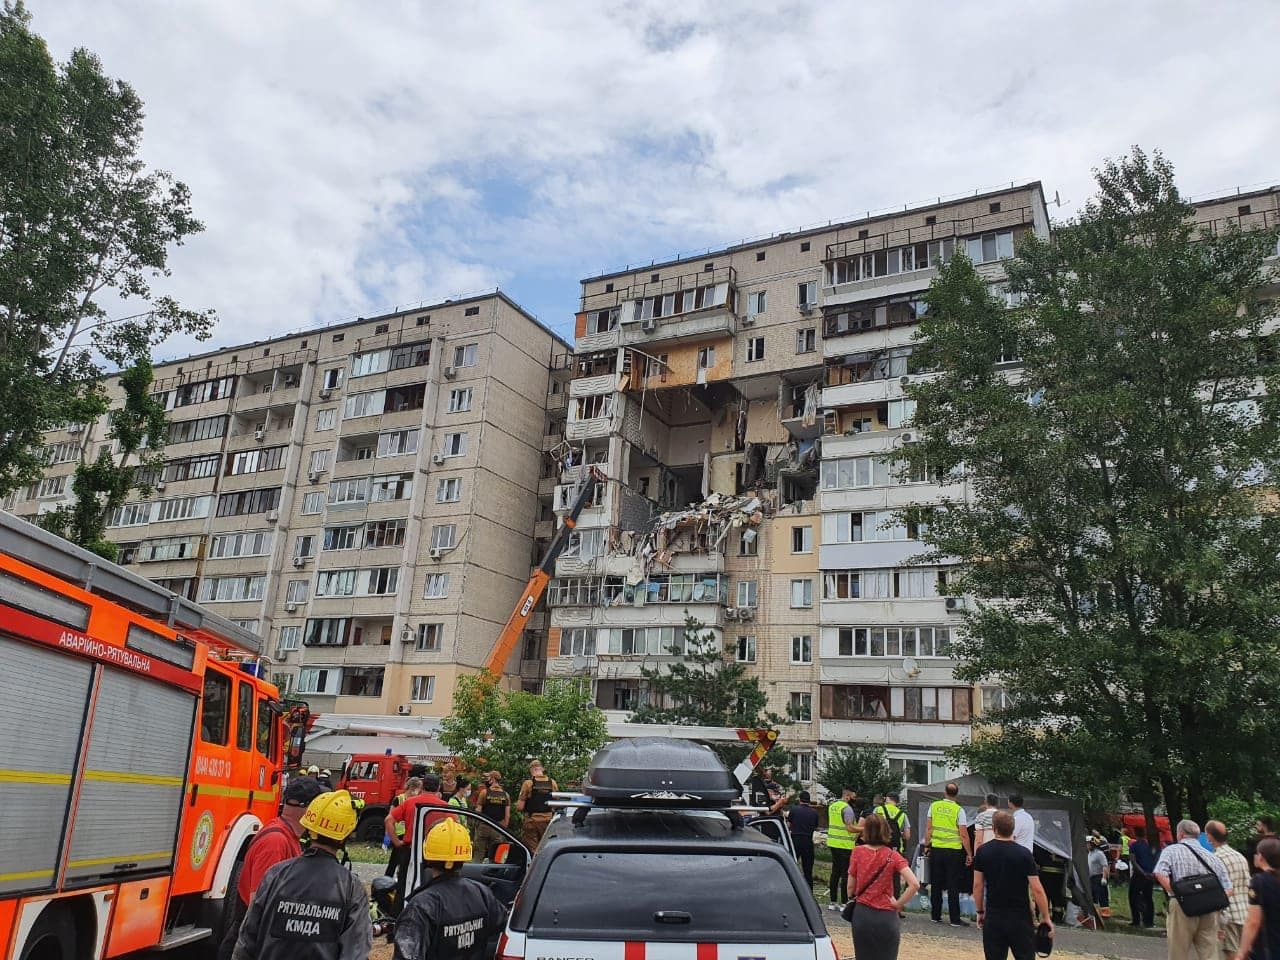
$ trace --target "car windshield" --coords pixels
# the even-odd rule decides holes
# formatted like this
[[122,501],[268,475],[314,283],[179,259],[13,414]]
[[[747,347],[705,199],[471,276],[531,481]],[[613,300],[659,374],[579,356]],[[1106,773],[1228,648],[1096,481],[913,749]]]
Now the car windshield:
[[729,941],[800,942],[814,938],[798,893],[781,861],[765,856],[667,852],[565,852],[551,862],[533,908],[529,933],[534,937],[624,940]]

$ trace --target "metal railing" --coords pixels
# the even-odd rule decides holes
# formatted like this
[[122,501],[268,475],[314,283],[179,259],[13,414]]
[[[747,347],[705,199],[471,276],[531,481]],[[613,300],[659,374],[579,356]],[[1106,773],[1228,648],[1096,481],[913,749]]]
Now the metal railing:
[[582,311],[587,312],[607,309],[627,301],[677,293],[727,282],[731,287],[736,285],[736,270],[729,266],[678,275],[630,285],[621,289],[582,297]]
[[1034,209],[1029,205],[970,217],[939,221],[935,223],[891,230],[826,245],[824,263],[862,254],[937,240],[969,236],[1004,227],[1032,224]]

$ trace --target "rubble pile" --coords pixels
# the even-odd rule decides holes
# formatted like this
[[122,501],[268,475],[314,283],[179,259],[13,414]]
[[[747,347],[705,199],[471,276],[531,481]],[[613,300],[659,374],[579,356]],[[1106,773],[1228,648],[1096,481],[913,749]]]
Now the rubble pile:
[[621,531],[619,535],[620,552],[636,557],[638,562],[626,579],[634,584],[645,578],[654,567],[671,568],[673,557],[681,553],[699,553],[721,550],[729,532],[745,528],[744,537],[754,539],[756,528],[777,509],[777,496],[774,490],[735,496],[713,493],[700,503],[682,509],[659,514],[647,531]]

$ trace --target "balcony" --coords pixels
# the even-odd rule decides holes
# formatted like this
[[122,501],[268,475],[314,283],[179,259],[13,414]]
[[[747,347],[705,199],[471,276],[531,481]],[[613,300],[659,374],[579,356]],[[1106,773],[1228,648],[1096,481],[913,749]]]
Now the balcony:
[[565,438],[559,433],[548,433],[543,436],[541,448],[543,452],[550,452],[562,443]]
[[537,493],[540,498],[550,497],[554,495],[556,487],[561,484],[559,478],[554,476],[540,478],[538,482]]
[[[600,346],[637,346],[654,343],[690,342],[732,335],[736,328],[734,312],[737,297],[736,273],[731,266],[718,269],[670,277],[584,298],[582,308],[589,315],[617,309],[617,329],[590,335],[601,340]],[[583,349],[583,338],[579,338],[579,349]]]
[[555,530],[555,521],[551,520],[546,520],[535,523],[533,537],[538,540],[549,540],[554,536]]
[[235,409],[236,413],[247,413],[274,408],[292,408],[298,403],[300,390],[296,383],[289,387],[282,386],[272,390],[269,384],[263,389],[254,392],[241,395],[236,398]]
[[[606,438],[611,434],[614,418],[611,413],[610,415],[570,422],[566,428],[566,439],[573,441],[579,441]],[[548,450],[552,447],[544,446],[544,450]],[[560,438],[556,437],[557,443]]]
[[572,381],[569,386],[569,395],[573,397],[589,396],[608,393],[617,389],[618,377],[616,373],[607,373],[601,375],[581,377]]
[[946,748],[960,745],[968,741],[970,728],[968,723],[955,723],[861,720],[855,721],[821,718],[821,738],[824,743],[873,743],[903,747],[912,746],[923,748]]
[[568,394],[563,390],[557,393],[548,395],[546,406],[547,413],[553,415],[565,415],[568,405]]

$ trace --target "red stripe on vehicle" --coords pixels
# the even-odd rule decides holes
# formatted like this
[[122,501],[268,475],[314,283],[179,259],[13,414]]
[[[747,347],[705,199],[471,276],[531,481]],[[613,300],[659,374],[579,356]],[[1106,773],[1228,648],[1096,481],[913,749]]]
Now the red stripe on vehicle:
[[629,941],[624,943],[624,960],[645,960],[646,946],[645,942],[633,942]]
[[696,960],[718,960],[718,946],[714,943],[697,943]]

